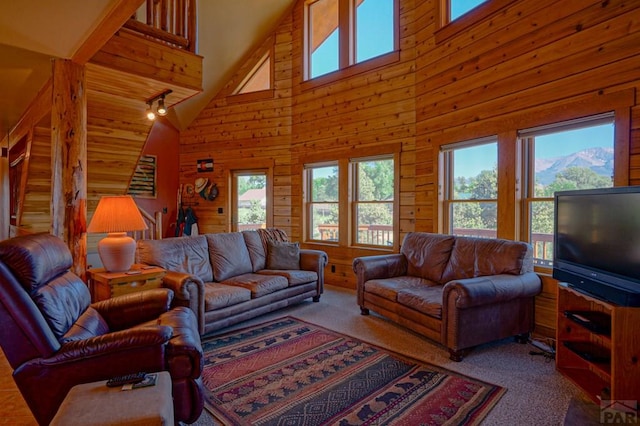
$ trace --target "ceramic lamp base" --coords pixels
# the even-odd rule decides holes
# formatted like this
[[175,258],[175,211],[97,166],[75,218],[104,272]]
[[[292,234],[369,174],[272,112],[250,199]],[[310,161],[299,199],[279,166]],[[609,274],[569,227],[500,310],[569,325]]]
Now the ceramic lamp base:
[[134,262],[136,244],[135,240],[127,235],[125,231],[118,233],[110,233],[103,239],[98,242],[98,252],[104,268],[109,272],[124,272],[129,270]]

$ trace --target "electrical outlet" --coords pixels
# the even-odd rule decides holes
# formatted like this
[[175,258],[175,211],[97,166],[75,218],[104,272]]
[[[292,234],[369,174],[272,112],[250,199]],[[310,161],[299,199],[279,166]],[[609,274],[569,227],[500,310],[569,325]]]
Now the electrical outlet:
[[336,270],[335,265],[331,265],[331,272],[334,273],[335,273]]
[[223,214],[223,208],[221,207],[220,206],[217,210],[218,214]]

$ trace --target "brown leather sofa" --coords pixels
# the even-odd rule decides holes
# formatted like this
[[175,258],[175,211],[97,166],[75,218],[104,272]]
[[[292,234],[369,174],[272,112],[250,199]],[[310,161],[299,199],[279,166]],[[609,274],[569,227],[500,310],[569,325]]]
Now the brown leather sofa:
[[138,372],[169,371],[172,379],[175,420],[189,423],[195,422],[203,410],[203,394],[200,376],[203,366],[202,349],[194,313],[183,307],[170,309],[173,293],[170,289],[156,289],[118,297],[91,304],[89,291],[85,283],[68,269],[72,266],[71,254],[61,239],[48,234],[32,234],[0,242],[0,344],[13,371],[13,378],[39,424],[48,426],[68,392],[74,385],[104,380],[117,376]]
[[449,349],[451,360],[460,361],[470,347],[512,336],[518,336],[520,341],[525,341],[534,327],[534,298],[541,292],[541,280],[533,270],[532,250],[529,244],[510,240],[462,237],[428,233],[415,232],[406,234],[399,253],[355,258],[352,267],[357,276],[357,300],[363,315],[367,315],[370,309],[410,329],[442,344]]
[[200,331],[203,335],[310,298],[317,303],[323,291],[324,281],[324,269],[328,260],[326,253],[318,250],[299,249],[299,260],[288,266],[269,268],[270,258],[270,243],[286,242],[286,234],[277,228],[170,238],[159,240],[141,240],[137,242],[136,263],[160,266],[168,271],[163,280],[163,285],[173,290],[176,295],[175,304],[189,307],[197,314]]

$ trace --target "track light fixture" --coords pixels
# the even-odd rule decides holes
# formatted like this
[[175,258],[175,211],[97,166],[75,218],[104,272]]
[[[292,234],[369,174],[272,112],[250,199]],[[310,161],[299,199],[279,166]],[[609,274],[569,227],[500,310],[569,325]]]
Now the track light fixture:
[[[149,120],[154,120],[156,117],[156,113],[160,116],[165,116],[167,113],[167,109],[165,105],[165,97],[173,91],[169,89],[158,95],[148,100],[147,103],[146,115]],[[157,101],[157,107],[155,113],[153,109],[153,104]]]

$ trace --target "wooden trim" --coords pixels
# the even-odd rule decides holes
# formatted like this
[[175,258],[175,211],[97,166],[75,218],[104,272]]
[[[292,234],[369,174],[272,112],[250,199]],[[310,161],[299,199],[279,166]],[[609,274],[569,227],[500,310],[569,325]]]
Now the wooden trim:
[[631,107],[617,108],[614,113],[614,166],[614,186],[625,186],[629,185],[630,179],[630,156],[631,134]]
[[347,78],[374,70],[378,68],[386,66],[399,61],[400,59],[400,51],[394,51],[350,66],[303,82],[300,85],[302,92],[333,83],[338,80]]
[[275,89],[268,89],[264,90],[233,95],[229,95],[226,99],[227,104],[237,104],[247,102],[252,102],[261,100],[272,99],[275,97]]
[[190,40],[186,38],[169,32],[162,29],[156,28],[131,18],[124,23],[123,27],[140,33],[147,36],[151,37],[156,40],[160,40],[179,47],[185,50],[189,50],[189,46]]
[[449,22],[449,5],[451,0],[436,0],[436,13],[440,13],[435,17],[436,25],[443,25],[437,29],[435,33],[435,40],[437,45],[459,34],[466,32],[470,27],[483,20],[486,19],[510,4],[519,0],[489,0],[473,9],[451,22]]
[[94,54],[98,52],[106,43],[127,21],[146,0],[116,0],[109,11],[91,34],[74,54],[71,59],[77,63],[84,64],[88,62]]
[[497,138],[498,157],[497,178],[498,193],[497,196],[497,217],[501,219],[497,222],[497,237],[507,239],[516,240],[518,236],[519,213],[519,198],[518,183],[520,180],[520,170],[518,160],[514,164],[514,160],[520,158],[520,152],[517,142],[517,131],[515,130],[499,134]]
[[435,131],[431,137],[434,149],[438,149],[442,145],[464,140],[476,138],[483,135],[503,133],[515,129],[524,129],[542,125],[556,123],[606,112],[615,111],[621,108],[628,108],[635,105],[635,87],[614,92],[604,93],[600,90],[575,97],[568,101],[563,100],[485,119],[477,123],[469,123],[464,126],[458,126],[448,129]]
[[371,147],[361,148],[332,150],[321,153],[317,153],[301,156],[300,161],[303,165],[305,164],[329,162],[335,162],[335,161],[343,158],[348,160],[381,155],[388,155],[394,153],[398,153],[402,152],[402,143],[389,143]]

